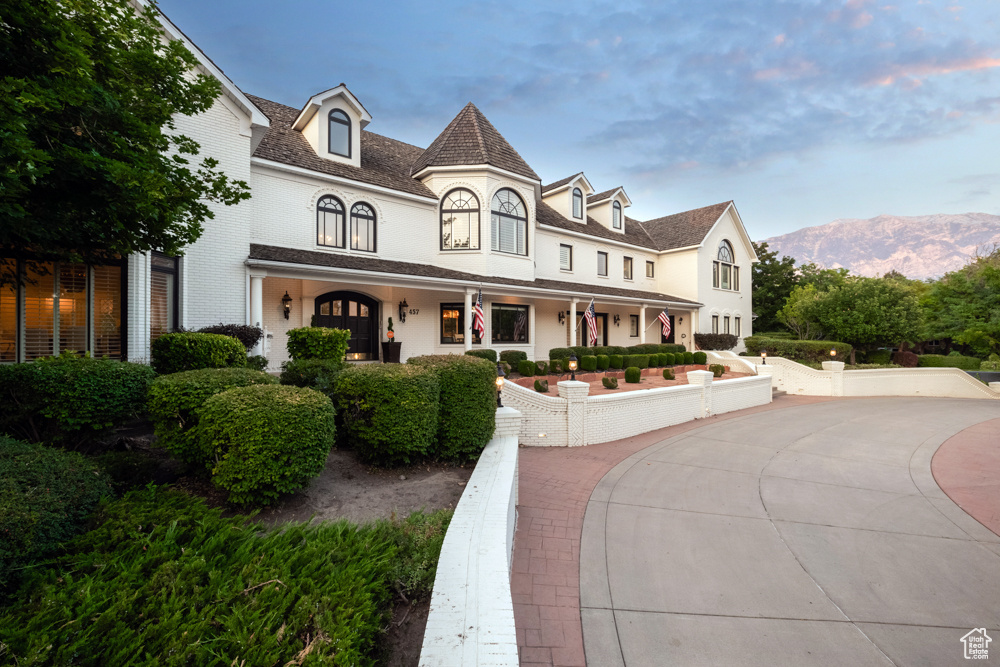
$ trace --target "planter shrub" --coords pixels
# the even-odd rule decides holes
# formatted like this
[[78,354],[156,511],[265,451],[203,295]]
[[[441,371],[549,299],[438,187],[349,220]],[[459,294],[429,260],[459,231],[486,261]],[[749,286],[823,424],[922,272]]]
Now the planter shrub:
[[918,355],[910,351],[897,351],[892,354],[892,363],[907,368],[913,368],[917,367],[919,360]]
[[227,491],[230,503],[265,505],[303,487],[323,470],[328,455],[335,443],[335,411],[328,397],[314,389],[277,385],[256,385],[233,388],[211,397],[198,409],[199,422],[191,434],[214,461],[212,480],[216,486]]
[[[488,348],[483,348],[481,349],[473,349],[465,352],[465,355],[481,358],[490,361],[495,364],[498,360],[497,352],[495,350]],[[513,367],[517,367],[513,362],[508,361]]]
[[302,387],[310,387],[329,395],[332,391],[334,378],[350,365],[343,359],[303,359],[296,361],[291,361],[286,363],[279,378],[280,384],[284,385]]
[[620,369],[624,368],[624,357],[619,354],[614,354],[609,356],[609,368],[614,369]]
[[849,344],[830,341],[791,340],[753,336],[744,339],[748,354],[752,356],[759,356],[762,349],[766,350],[769,356],[783,357],[797,361],[821,362],[830,360],[830,349],[837,349],[837,359],[849,359],[852,348]]
[[161,376],[155,379],[149,389],[148,408],[157,438],[157,444],[164,447],[176,458],[190,463],[207,464],[211,462],[212,452],[204,450],[191,432],[200,419],[200,409],[209,398],[233,388],[255,385],[277,385],[278,379],[265,373],[244,368],[224,368],[220,369],[202,369]]
[[597,357],[588,355],[580,358],[579,364],[581,371],[594,372],[597,370]]
[[338,375],[334,383],[333,397],[338,416],[338,429],[342,436],[342,441],[354,448],[362,460],[381,466],[393,466],[407,464],[425,457],[434,450],[438,425],[440,382],[434,370],[414,364],[368,364],[351,367]]
[[981,360],[975,357],[961,356],[963,355],[942,355],[927,354],[923,355],[918,355],[918,367],[952,367],[967,370],[979,370],[981,364]]
[[147,365],[65,354],[58,357],[38,359],[31,363],[0,365],[0,431],[33,442],[52,441],[71,446],[99,437],[111,429],[122,425],[145,412],[146,393],[156,373]]
[[26,443],[0,435],[0,591],[13,588],[20,576],[20,568],[57,553],[59,545],[85,530],[87,517],[101,498],[112,493],[109,477],[99,471],[96,464],[79,454],[34,443]]
[[667,380],[675,380],[675,375],[673,369],[669,368],[663,369],[663,378]]
[[547,393],[549,390],[549,384],[548,380],[544,380],[536,379],[534,382],[534,388],[536,392],[543,393]]
[[512,365],[515,366],[522,360],[527,360],[527,352],[516,350],[504,350],[499,353],[499,359]]
[[614,377],[603,377],[602,380],[602,384],[605,388],[610,389],[618,389],[618,379]]
[[238,339],[248,353],[263,337],[263,330],[259,327],[251,325],[241,324],[229,324],[219,323],[219,324],[201,328],[196,332],[223,335]]
[[339,329],[320,327],[303,327],[287,331],[287,349],[292,360],[317,359],[344,359],[349,345],[350,331]]
[[608,355],[602,354],[597,356],[597,369],[601,371],[609,370],[610,363],[610,359]]
[[738,342],[738,338],[735,334],[715,333],[694,333],[694,339],[695,343],[701,350],[730,350],[734,348]]
[[625,372],[625,377],[626,383],[639,383],[641,380],[641,369],[633,366],[626,369]]
[[649,367],[649,354],[630,354],[625,360],[626,367],[636,367],[641,369]]
[[692,354],[693,363],[703,365],[707,363],[707,354],[701,351],[697,351]]
[[568,348],[562,347],[564,348],[553,348],[549,350],[549,354],[548,356],[550,360],[556,359],[559,360],[570,357],[573,352]]
[[525,377],[534,377],[536,368],[534,362],[525,359],[518,362],[517,367],[519,374]]
[[433,457],[449,460],[468,460],[477,458],[491,438],[495,429],[496,399],[496,368],[494,364],[479,358],[462,355],[429,355],[410,358],[407,363],[428,369],[437,375],[440,391],[437,426],[436,445],[430,452]]
[[720,364],[713,364],[708,366],[708,370],[712,372],[714,377],[718,378],[722,376],[725,371],[725,367]]
[[152,368],[159,374],[166,374],[206,368],[242,367],[246,365],[247,355],[246,350],[241,342],[233,337],[217,334],[190,332],[162,334],[151,345]]

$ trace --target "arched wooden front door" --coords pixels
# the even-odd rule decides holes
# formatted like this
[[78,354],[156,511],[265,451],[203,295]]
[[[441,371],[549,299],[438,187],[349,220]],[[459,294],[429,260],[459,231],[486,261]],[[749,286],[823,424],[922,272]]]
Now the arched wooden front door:
[[379,348],[379,305],[376,300],[363,294],[347,291],[329,292],[315,299],[315,326],[350,330],[351,334],[347,355],[347,360],[377,360]]

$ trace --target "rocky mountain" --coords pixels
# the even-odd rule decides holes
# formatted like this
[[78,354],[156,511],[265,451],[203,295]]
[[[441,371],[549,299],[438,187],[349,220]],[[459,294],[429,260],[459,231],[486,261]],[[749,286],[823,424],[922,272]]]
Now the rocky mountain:
[[782,255],[794,257],[798,264],[812,262],[828,268],[847,267],[852,273],[869,276],[883,275],[893,269],[912,279],[935,278],[963,266],[978,249],[1000,243],[1000,216],[981,213],[966,213],[906,217],[902,216],[882,215],[869,219],[839,219],[824,225],[806,228],[787,234],[765,239],[771,249],[776,249]]

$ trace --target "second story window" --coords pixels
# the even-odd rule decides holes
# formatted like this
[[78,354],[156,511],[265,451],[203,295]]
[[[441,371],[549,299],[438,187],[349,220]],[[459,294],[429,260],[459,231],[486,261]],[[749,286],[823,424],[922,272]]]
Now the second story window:
[[613,202],[613,221],[612,219],[614,229],[622,229],[622,210],[621,203],[617,201]]
[[561,270],[572,271],[572,245],[560,244],[560,253],[559,258]]
[[491,206],[491,250],[520,255],[527,255],[527,217],[526,208],[520,197],[511,189],[505,188],[500,190],[494,195]]
[[654,262],[650,261],[646,261],[646,278],[654,278]]
[[734,257],[732,245],[726,240],[722,240],[718,249],[717,258],[713,265],[713,287],[728,290],[739,291],[739,267],[734,265]]
[[633,261],[631,257],[624,257],[623,267],[624,279],[629,280],[633,280]]
[[330,153],[349,158],[351,157],[351,122],[346,113],[339,109],[335,109],[330,112],[328,117],[329,151]]
[[332,196],[324,196],[317,202],[317,245],[345,248],[345,213],[343,204],[336,198]]
[[583,195],[580,188],[574,188],[572,196],[573,202],[573,217],[577,219],[583,219]]
[[608,253],[606,252],[598,251],[597,256],[597,270],[598,276],[608,276]]
[[465,189],[457,189],[448,193],[442,202],[441,217],[441,231],[442,235],[441,246],[442,250],[475,250],[480,248],[480,215],[479,202],[473,193]]
[[371,207],[367,203],[360,202],[351,207],[351,249],[372,252],[376,251],[376,217]]

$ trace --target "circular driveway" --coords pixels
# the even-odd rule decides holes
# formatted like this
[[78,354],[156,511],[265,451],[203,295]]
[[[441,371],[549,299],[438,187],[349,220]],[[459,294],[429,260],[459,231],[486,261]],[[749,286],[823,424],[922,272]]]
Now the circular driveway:
[[640,451],[611,470],[596,487],[587,506],[582,535],[580,564],[581,614],[588,665],[964,665],[962,638],[973,628],[983,628],[997,640],[992,651],[1000,654],[1000,579],[1000,539],[954,504],[935,483],[929,463],[940,444],[969,426],[1000,417],[1000,406],[993,401],[879,398],[835,401],[749,415],[696,429]]

